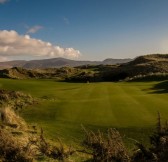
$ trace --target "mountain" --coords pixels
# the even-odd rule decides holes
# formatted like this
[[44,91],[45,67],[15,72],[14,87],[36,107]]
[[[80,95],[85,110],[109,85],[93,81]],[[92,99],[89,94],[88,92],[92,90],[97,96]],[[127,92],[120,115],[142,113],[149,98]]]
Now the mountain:
[[72,67],[86,65],[97,65],[101,64],[105,65],[108,64],[112,64],[125,63],[131,61],[131,59],[107,59],[103,61],[79,61],[73,60],[62,58],[52,58],[52,59],[34,60],[27,61],[23,60],[19,60],[3,62],[0,62],[0,69],[5,68],[20,67],[28,69],[41,68],[58,68],[68,66],[68,67]]
[[16,67],[20,67],[25,66],[23,65],[27,62],[23,60],[16,60],[14,61],[0,62],[0,68],[7,68]]

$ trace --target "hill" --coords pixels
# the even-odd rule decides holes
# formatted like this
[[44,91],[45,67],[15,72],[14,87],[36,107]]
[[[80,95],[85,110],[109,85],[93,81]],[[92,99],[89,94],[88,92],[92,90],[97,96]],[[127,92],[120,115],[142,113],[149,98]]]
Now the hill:
[[95,65],[104,64],[104,65],[108,64],[112,64],[123,63],[131,61],[131,59],[107,59],[103,61],[81,61],[71,60],[63,58],[52,58],[52,59],[34,60],[27,61],[23,60],[10,61],[6,62],[0,62],[0,68],[5,68],[20,67],[28,69],[41,68],[55,68],[69,66],[67,67],[72,67],[86,65],[90,64],[91,65]]
[[[43,68],[48,65],[47,64],[48,60],[40,60],[36,62],[39,64],[33,63],[25,64],[26,68],[18,67],[14,67],[1,70],[0,71],[0,77],[3,78],[13,78],[17,79],[36,78],[40,79],[41,78],[45,79],[49,79],[53,78],[58,80],[62,80],[70,82],[85,82],[89,81],[93,82],[102,81],[114,81],[125,80],[125,79],[129,80],[133,80],[138,78],[151,77],[152,75],[155,79],[156,75],[162,78],[165,77],[168,79],[168,54],[154,54],[152,55],[147,55],[138,57],[132,61],[120,64],[109,64],[110,60],[110,59],[105,60],[103,61],[105,65],[102,64],[96,65],[99,62],[93,62],[96,64],[88,64],[79,66],[73,67],[67,66],[58,68],[54,68],[54,67],[56,60],[59,62],[59,66],[62,66],[64,63],[60,61],[62,60],[66,61],[66,59],[50,59],[50,67],[53,67],[51,68]],[[68,60],[69,62],[68,66],[69,65],[75,65],[73,60]],[[21,65],[21,62],[18,63]],[[53,60],[53,64],[51,63]],[[34,69],[30,69],[30,67],[32,68]],[[35,67],[39,67],[38,69]],[[15,64],[16,66],[16,61]]]
[[74,75],[80,71],[76,68],[68,67],[57,68],[39,69],[26,69],[19,67],[12,67],[14,68],[9,68],[0,70],[0,78],[4,78],[21,79],[27,79],[31,78],[40,79],[53,79],[62,80],[66,77],[71,77],[69,76]]
[[[154,54],[150,55],[146,55],[138,57],[130,62],[116,65],[104,65],[92,66],[88,66],[87,68],[93,69],[92,72],[85,73],[81,73],[76,76],[72,76],[71,78],[67,78],[67,80],[72,81],[83,81],[84,78],[90,81],[117,81],[125,79],[131,80],[133,79],[146,77],[151,75],[155,77],[156,75],[160,75],[168,78],[168,74],[167,76],[168,70],[168,54]],[[84,65],[81,69],[85,69]]]
[[27,62],[23,60],[14,60],[14,61],[0,62],[0,69],[8,68],[15,67],[20,67],[25,66],[23,65]]

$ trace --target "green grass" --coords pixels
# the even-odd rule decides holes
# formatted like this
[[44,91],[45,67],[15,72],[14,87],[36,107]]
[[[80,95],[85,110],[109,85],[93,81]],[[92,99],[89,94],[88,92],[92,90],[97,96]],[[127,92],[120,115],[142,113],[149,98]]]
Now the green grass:
[[[161,114],[163,119],[168,119],[168,98],[167,91],[160,91],[159,86],[162,82],[133,82],[103,83],[71,83],[57,82],[53,80],[20,80],[0,79],[0,89],[18,90],[30,94],[35,97],[43,99],[44,98],[48,98],[45,100],[41,100],[39,104],[28,107],[23,110],[22,115],[29,123],[33,123],[43,127],[47,136],[54,139],[57,137],[61,137],[63,141],[74,144],[79,145],[83,137],[83,133],[81,129],[81,123],[87,128],[104,130],[111,127],[118,128],[121,133],[126,136],[125,140],[128,145],[132,145],[132,142],[127,137],[147,142],[148,138],[147,135],[151,134],[151,130],[153,129],[156,122],[157,114],[158,110]],[[168,87],[165,83],[161,90]]]

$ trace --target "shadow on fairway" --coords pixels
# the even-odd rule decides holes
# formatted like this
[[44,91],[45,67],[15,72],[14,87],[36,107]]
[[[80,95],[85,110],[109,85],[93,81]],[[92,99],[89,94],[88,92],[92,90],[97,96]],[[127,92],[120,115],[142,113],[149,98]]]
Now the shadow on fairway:
[[168,79],[167,81],[161,82],[153,86],[155,87],[152,88],[150,89],[154,91],[150,93],[156,93],[160,94],[164,93],[168,93]]

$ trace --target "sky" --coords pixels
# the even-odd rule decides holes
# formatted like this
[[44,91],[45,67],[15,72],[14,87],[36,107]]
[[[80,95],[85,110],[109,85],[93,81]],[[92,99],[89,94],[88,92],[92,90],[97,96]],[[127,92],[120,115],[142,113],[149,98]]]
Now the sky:
[[107,58],[134,58],[141,55],[157,53],[168,53],[168,0],[0,0],[0,61],[27,59],[25,60],[61,57],[80,60],[103,60]]

